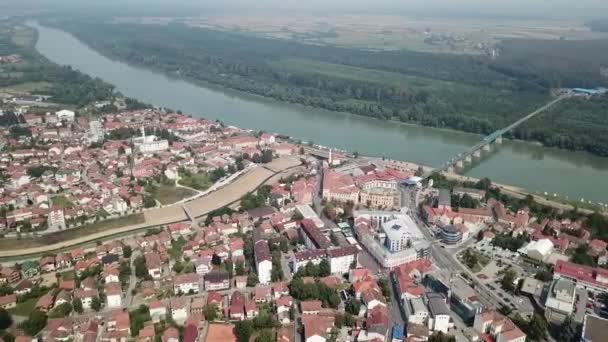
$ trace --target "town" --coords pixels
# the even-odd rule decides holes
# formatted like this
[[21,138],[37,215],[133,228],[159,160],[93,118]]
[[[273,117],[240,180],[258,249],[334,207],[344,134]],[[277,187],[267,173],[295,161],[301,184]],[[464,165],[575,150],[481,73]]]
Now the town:
[[[461,183],[436,173],[426,176],[424,168],[411,163],[329,149],[268,132],[254,132],[160,108],[128,109],[120,102],[98,104],[99,108],[110,105],[117,109],[94,118],[65,108],[56,112],[32,111],[28,104],[2,113],[0,167],[2,174],[0,225],[2,252],[10,253],[0,270],[0,331],[5,330],[2,341],[183,342],[468,341],[516,342],[549,340],[566,341],[599,341],[608,324],[608,261],[606,220],[602,215],[560,211],[539,205],[530,197],[516,199],[503,195],[489,179]],[[252,184],[239,183],[256,172],[260,173]]]

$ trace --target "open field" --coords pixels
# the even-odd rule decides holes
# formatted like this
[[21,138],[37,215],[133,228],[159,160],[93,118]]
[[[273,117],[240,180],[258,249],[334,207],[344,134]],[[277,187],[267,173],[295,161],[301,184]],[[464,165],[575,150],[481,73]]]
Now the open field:
[[15,308],[7,310],[13,315],[27,317],[33,311],[35,306],[38,299],[39,298],[32,298],[18,304]]
[[52,201],[53,205],[57,205],[62,207],[63,208],[71,208],[73,207],[73,203],[63,195],[59,195],[52,198]]
[[[593,32],[581,21],[551,20],[494,20],[477,18],[473,20],[465,18],[418,18],[396,15],[328,15],[324,16],[296,15],[273,16],[258,14],[244,16],[240,15],[217,15],[186,19],[185,23],[192,26],[240,32],[281,39],[291,39],[314,44],[327,44],[351,47],[375,49],[400,49],[404,48],[416,51],[476,54],[484,52],[486,48],[503,39],[512,38],[551,39],[594,39],[608,37],[605,33]],[[123,18],[124,21],[146,24],[167,24],[173,20],[169,18]]]
[[184,188],[174,186],[166,185],[162,185],[155,187],[153,194],[152,192],[153,197],[159,201],[164,205],[171,204],[177,202],[181,200],[195,195],[196,193],[191,190]]
[[13,33],[12,37],[12,41],[17,45],[26,47],[35,45],[35,36],[36,38],[35,32],[32,28],[24,26],[16,26]]
[[26,94],[46,89],[52,86],[50,83],[42,81],[43,82],[26,82],[6,87],[0,89],[0,91],[4,92],[15,93],[26,93]]

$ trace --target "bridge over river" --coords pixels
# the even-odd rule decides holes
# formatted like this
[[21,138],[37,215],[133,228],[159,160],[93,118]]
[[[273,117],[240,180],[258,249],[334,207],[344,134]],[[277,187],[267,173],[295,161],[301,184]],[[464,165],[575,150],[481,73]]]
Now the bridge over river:
[[[480,158],[482,151],[489,151],[492,143],[502,144],[502,136],[511,131],[523,123],[535,117],[569,96],[570,95],[565,94],[558,97],[532,112],[509,125],[486,136],[479,142],[460,154],[442,164],[440,167],[434,169],[432,172],[453,172],[457,169],[462,169],[466,163],[471,163],[474,158]],[[425,176],[429,177],[430,173]]]

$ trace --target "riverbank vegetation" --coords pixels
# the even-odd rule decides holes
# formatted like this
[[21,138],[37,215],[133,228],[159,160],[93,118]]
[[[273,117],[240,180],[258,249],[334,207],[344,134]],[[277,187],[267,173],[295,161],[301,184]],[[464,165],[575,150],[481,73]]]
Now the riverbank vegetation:
[[[180,24],[158,25],[119,24],[96,20],[64,20],[51,23],[70,32],[94,48],[110,56],[196,81],[203,81],[283,101],[385,119],[391,119],[428,126],[450,128],[474,133],[487,134],[511,123],[547,101],[552,88],[564,86],[594,86],[608,83],[594,66],[608,59],[607,54],[592,54],[596,57],[575,58],[573,53],[579,46],[552,43],[548,46],[556,55],[536,58],[543,50],[534,47],[535,41],[509,41],[504,43],[502,56],[494,60],[481,56],[460,56],[408,51],[368,51],[317,45],[307,45],[293,41],[262,38],[185,26]],[[577,150],[585,150],[600,155],[608,155],[608,141],[601,139],[608,135],[608,126],[599,108],[591,107],[566,117],[560,114],[558,120],[548,120],[545,114],[538,117],[533,125],[524,125],[513,133],[513,137],[539,141],[546,145]],[[603,40],[594,51],[608,49]],[[581,103],[571,100],[567,105],[579,108]]]
[[2,21],[0,25],[0,56],[14,55],[19,56],[19,60],[14,63],[0,64],[0,89],[10,92],[43,95],[49,96],[47,102],[65,105],[73,105],[77,107],[82,107],[95,101],[106,100],[114,97],[114,87],[97,78],[93,78],[67,66],[60,66],[52,63],[36,52],[34,45],[36,38],[36,33],[34,29],[9,21]]

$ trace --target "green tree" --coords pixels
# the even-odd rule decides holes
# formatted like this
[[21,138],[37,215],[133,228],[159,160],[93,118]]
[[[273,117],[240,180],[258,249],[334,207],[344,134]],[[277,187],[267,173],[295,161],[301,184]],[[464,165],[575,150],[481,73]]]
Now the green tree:
[[530,321],[528,325],[528,333],[530,338],[534,340],[538,340],[545,339],[547,334],[547,328],[548,328],[546,320],[540,315],[535,313]]
[[207,305],[203,310],[203,313],[207,321],[214,321],[218,318],[218,314],[217,309],[215,306],[211,305]]
[[72,305],[69,303],[63,303],[61,304],[50,311],[48,317],[51,318],[62,318],[67,316],[71,313],[72,309]]
[[12,326],[13,321],[12,317],[9,312],[2,308],[0,308],[0,330],[5,330]]
[[23,321],[19,326],[27,335],[31,336],[35,336],[46,326],[47,320],[47,314],[39,310],[35,310],[30,313],[27,320]]
[[345,311],[353,315],[358,315],[361,307],[361,302],[355,298],[351,298],[346,302],[345,307]]
[[252,322],[247,320],[245,321],[240,321],[235,324],[234,331],[235,334],[238,342],[249,342],[250,337],[254,330]]
[[456,338],[455,337],[451,335],[447,335],[442,332],[438,332],[430,336],[429,337],[427,341],[430,342],[456,342]]
[[216,266],[220,266],[221,262],[221,258],[216,254],[214,253],[212,256],[211,263]]
[[273,342],[276,340],[275,339],[272,333],[272,330],[268,329],[264,329],[260,331],[260,332],[256,338],[255,337],[255,342]]
[[573,320],[571,316],[569,316],[560,324],[556,334],[557,341],[564,342],[578,342],[580,339],[581,329],[581,325]]
[[516,290],[515,280],[517,276],[516,272],[513,269],[509,268],[504,272],[502,279],[501,280],[501,284],[502,288],[506,290],[506,291],[513,292]]
[[77,313],[81,314],[84,311],[82,303],[80,299],[78,298],[74,298],[72,302],[72,306],[74,311]]
[[128,259],[129,258],[130,258],[132,254],[132,250],[131,246],[127,245],[123,247],[123,257]]
[[258,277],[256,273],[250,272],[247,278],[247,286],[249,287],[253,287],[259,283]]
[[101,309],[101,301],[99,297],[93,297],[91,303],[91,307],[93,310],[98,311]]
[[318,276],[323,277],[329,276],[331,273],[331,267],[328,260],[326,259],[322,259],[318,266]]
[[390,298],[391,292],[390,281],[386,278],[379,278],[378,280],[378,284],[380,287],[385,298]]
[[242,261],[237,261],[237,263],[235,265],[235,272],[237,276],[241,276],[245,274],[244,265]]
[[149,274],[148,271],[145,260],[144,256],[140,255],[134,260],[135,272],[136,276],[139,278],[143,278]]

